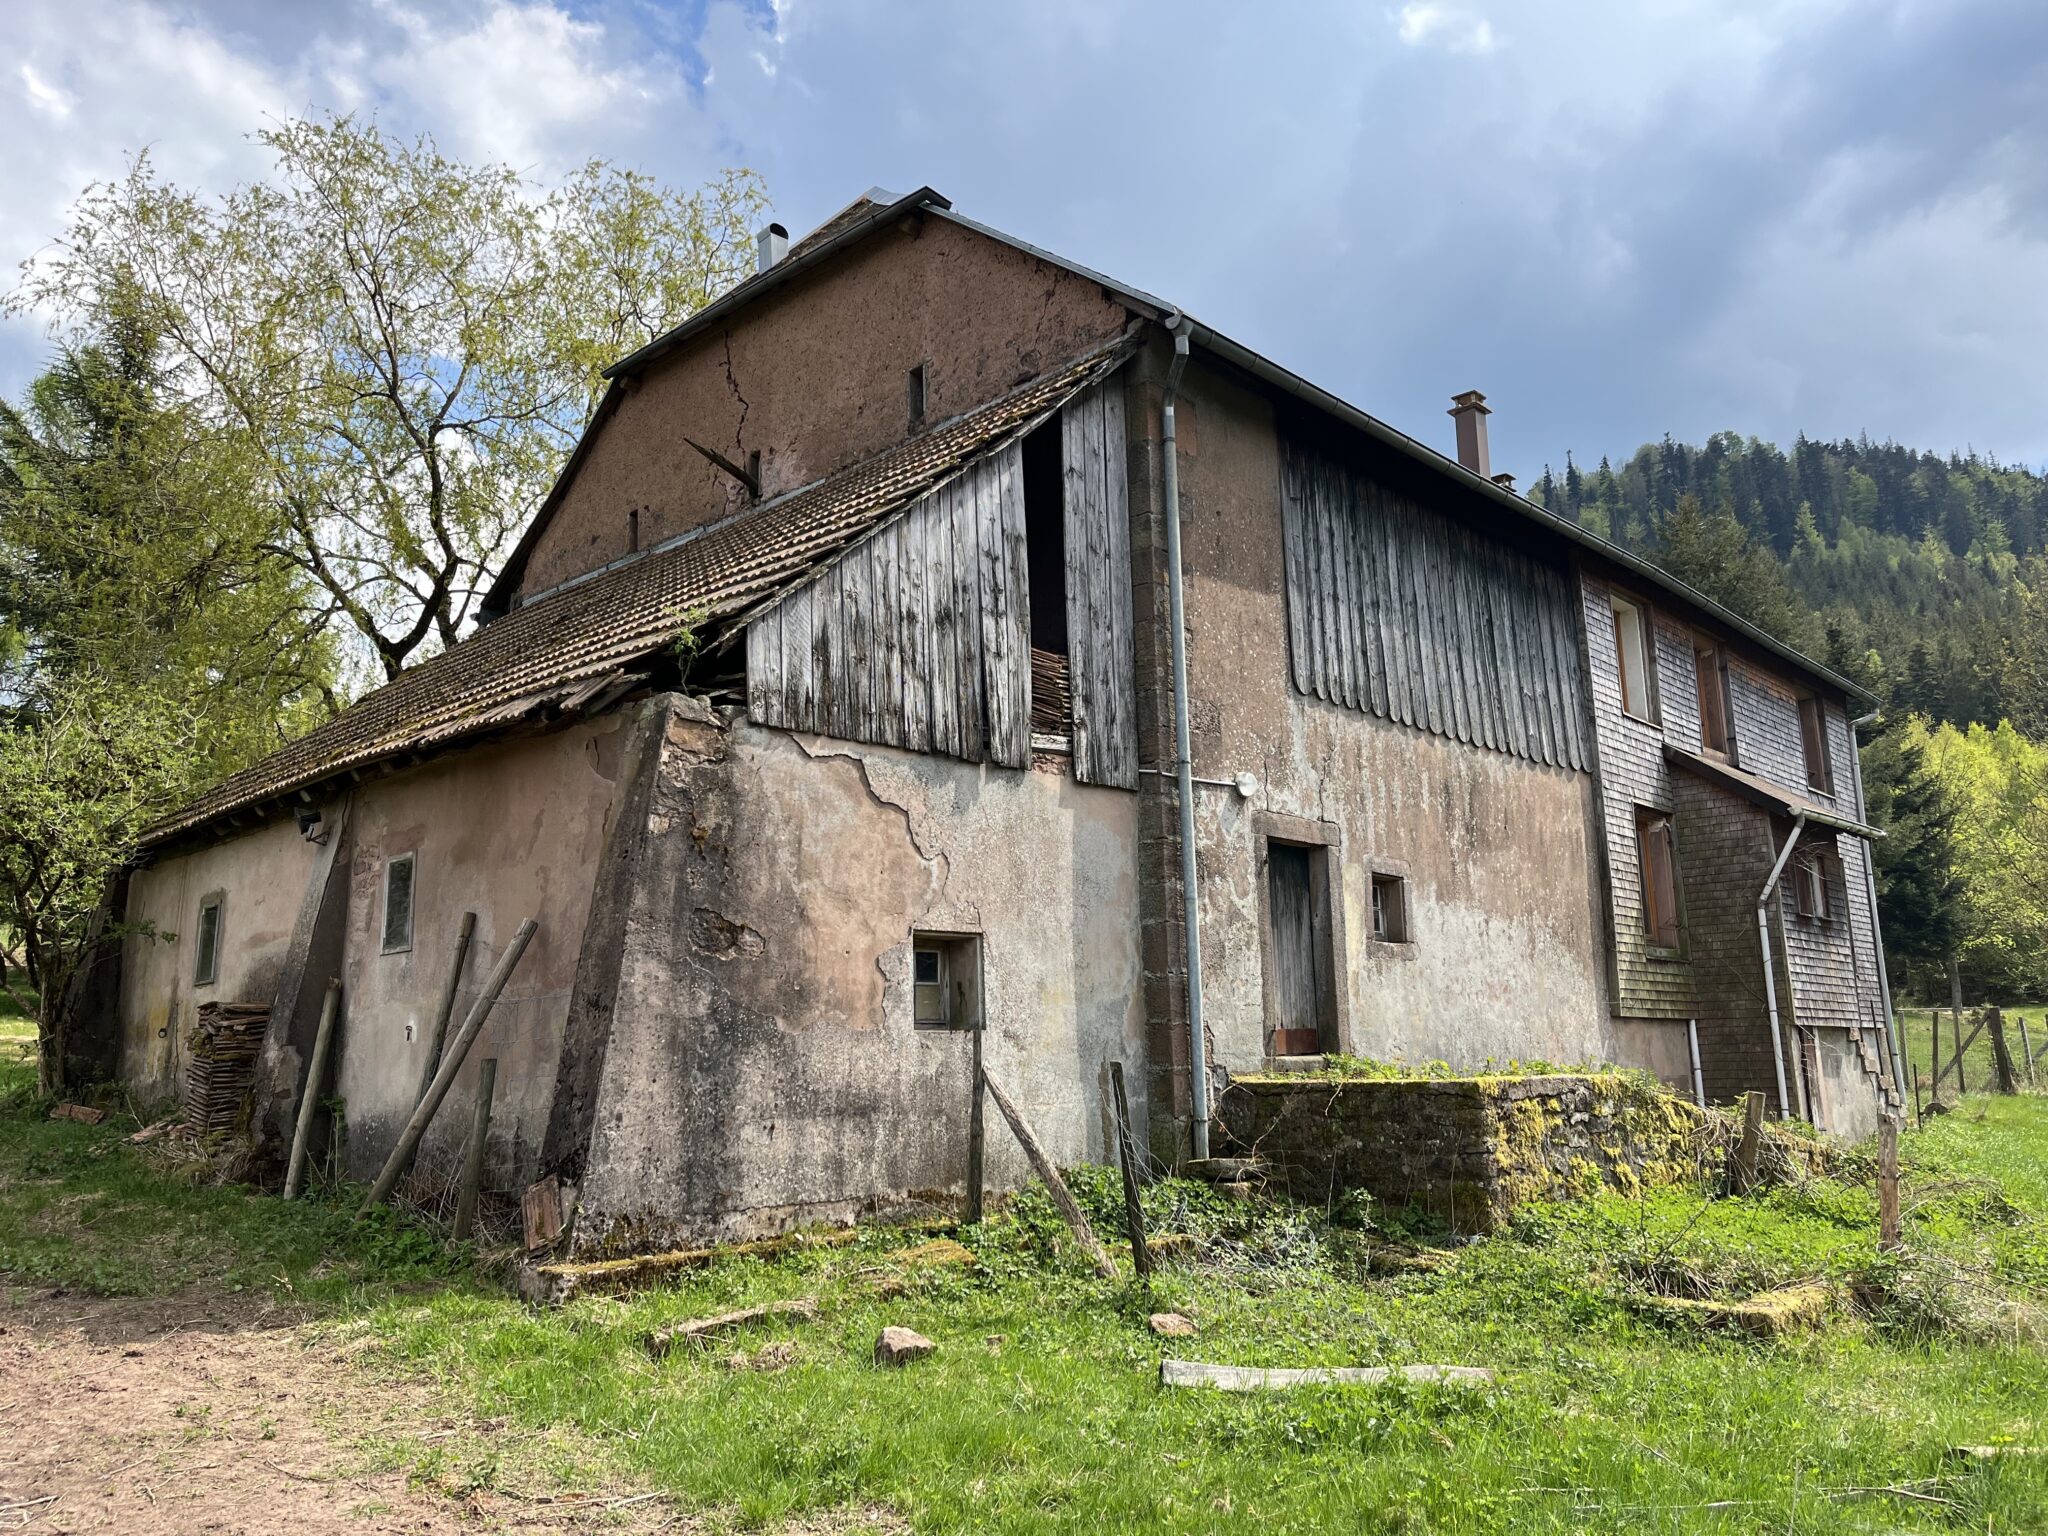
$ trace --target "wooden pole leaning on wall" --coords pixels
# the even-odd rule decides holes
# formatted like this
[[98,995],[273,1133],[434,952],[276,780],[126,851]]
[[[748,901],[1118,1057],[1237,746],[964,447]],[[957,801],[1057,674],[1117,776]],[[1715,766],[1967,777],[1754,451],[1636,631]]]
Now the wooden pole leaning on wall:
[[438,1071],[462,976],[476,923],[476,912],[463,913],[451,965],[437,1003],[428,1050],[415,1103],[424,1099]]
[[985,1020],[977,1020],[971,1044],[971,1091],[969,1111],[969,1125],[966,1223],[977,1226],[984,1218],[985,1178],[985,1125],[982,1058]]
[[1149,1278],[1152,1268],[1144,1221],[1137,1171],[1137,1156],[1121,1062],[1112,1061],[1109,1067],[1125,1208],[1127,1233],[1131,1245],[1135,1272],[1141,1280]]
[[311,1131],[337,1019],[341,988],[339,978],[330,978],[319,1018],[312,1054],[296,1120],[282,1197],[289,1201],[297,1196],[303,1178]]
[[1744,1120],[1740,1139],[1735,1150],[1731,1170],[1731,1183],[1735,1194],[1745,1193],[1755,1185],[1761,1156],[1765,1107],[1765,1096],[1760,1090],[1750,1090],[1744,1096]]
[[486,1058],[481,1062],[472,1128],[467,1148],[452,1232],[455,1241],[467,1240],[472,1231],[482,1175],[498,1063],[496,1058]]
[[1114,1280],[1118,1277],[1114,1264],[1096,1236],[1070,1190],[1022,1115],[993,1079],[983,1071],[982,1078],[988,1093],[1016,1137],[1034,1170],[1047,1187],[1048,1193],[1080,1246],[1102,1278]]
[[412,1159],[434,1115],[449,1092],[467,1054],[538,926],[531,918],[521,924],[499,960],[477,1002],[472,1007],[450,1045],[427,1095],[420,1101],[358,1213],[358,1218],[389,1197]]
[[1893,1251],[1901,1245],[1901,1220],[1898,1121],[1888,1113],[1880,1119],[1878,1187],[1880,1235],[1879,1246],[1881,1251]]
[[1993,1057],[1996,1091],[2002,1095],[2016,1094],[2019,1090],[2018,1079],[2005,1031],[2002,1009],[1995,1005],[1988,1009],[1988,1020]]

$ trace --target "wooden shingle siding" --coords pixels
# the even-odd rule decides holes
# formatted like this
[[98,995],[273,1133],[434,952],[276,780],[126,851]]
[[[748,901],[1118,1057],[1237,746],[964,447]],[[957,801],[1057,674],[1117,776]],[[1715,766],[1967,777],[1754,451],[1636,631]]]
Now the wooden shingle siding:
[[1586,699],[1570,585],[1566,575],[1310,451],[1288,443],[1284,456],[1283,497],[1290,653],[1295,684],[1306,695],[1544,765],[1586,770],[1591,766]]
[[[1702,892],[1701,879],[1723,869],[1722,849],[1742,845],[1744,824],[1761,820],[1726,795],[1728,821],[1700,822],[1701,802],[1679,798],[1662,754],[1666,737],[1692,747],[1698,744],[1697,702],[1690,685],[1691,649],[1689,637],[1652,607],[1650,659],[1662,724],[1647,722],[1623,712],[1620,670],[1611,600],[1616,594],[1641,603],[1641,596],[1587,572],[1582,580],[1590,690],[1598,739],[1615,939],[1616,1012],[1626,1017],[1684,1019],[1701,1012],[1694,963],[1700,934],[1716,923],[1723,892]],[[1651,953],[1634,827],[1637,806],[1678,812],[1675,852],[1688,959]]]
[[[1136,788],[1138,760],[1124,395],[1121,377],[1114,376],[1066,404],[1061,414],[1067,617],[1071,684],[1073,765],[1079,781]],[[1024,559],[1021,537],[1014,558]]]
[[845,551],[831,566],[750,620],[747,636],[748,709],[763,724],[1022,768],[1029,762],[1029,651],[1021,455],[1014,441],[913,504],[903,515]]

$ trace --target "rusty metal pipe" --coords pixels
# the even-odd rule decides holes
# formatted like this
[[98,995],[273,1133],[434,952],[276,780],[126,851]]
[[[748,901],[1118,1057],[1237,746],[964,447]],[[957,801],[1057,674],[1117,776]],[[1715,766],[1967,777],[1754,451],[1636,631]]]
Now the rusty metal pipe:
[[1163,395],[1161,431],[1171,624],[1172,685],[1190,1041],[1191,1151],[1197,1161],[1210,1157],[1210,1110],[1203,1011],[1196,852],[1177,464],[1176,395],[1188,357],[1192,323],[1177,313],[1165,321],[1174,339],[1174,355],[1167,373]]

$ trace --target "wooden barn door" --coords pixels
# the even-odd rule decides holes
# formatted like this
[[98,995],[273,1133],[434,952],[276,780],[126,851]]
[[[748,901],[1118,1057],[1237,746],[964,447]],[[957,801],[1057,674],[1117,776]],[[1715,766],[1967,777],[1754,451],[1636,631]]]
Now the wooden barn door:
[[1323,966],[1318,950],[1317,916],[1310,848],[1272,841],[1268,845],[1271,989],[1273,1016],[1272,1055],[1313,1055],[1322,1051],[1322,1022],[1329,1010]]

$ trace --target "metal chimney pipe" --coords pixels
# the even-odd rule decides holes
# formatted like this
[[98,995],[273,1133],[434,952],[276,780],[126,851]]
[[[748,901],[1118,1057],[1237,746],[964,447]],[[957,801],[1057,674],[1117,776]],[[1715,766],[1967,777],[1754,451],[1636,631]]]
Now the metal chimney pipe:
[[1453,396],[1454,403],[1448,412],[1456,423],[1456,451],[1459,464],[1482,478],[1492,479],[1486,419],[1491,412],[1482,393],[1476,390],[1470,390]]
[[787,229],[779,223],[770,223],[757,234],[757,273],[764,272],[784,259],[787,253],[789,242]]

